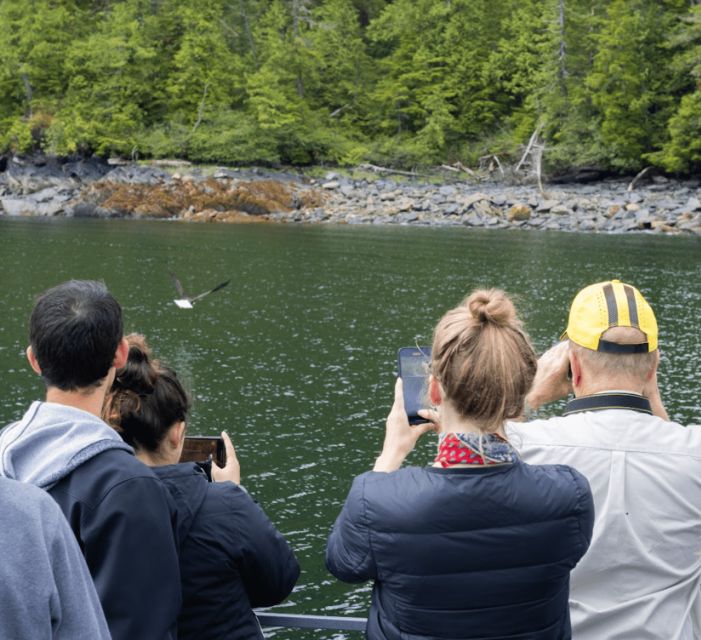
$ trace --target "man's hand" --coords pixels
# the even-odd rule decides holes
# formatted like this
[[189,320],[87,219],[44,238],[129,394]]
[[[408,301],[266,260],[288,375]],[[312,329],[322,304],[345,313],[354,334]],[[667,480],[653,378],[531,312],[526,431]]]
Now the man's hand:
[[227,433],[224,431],[220,434],[224,442],[226,454],[226,462],[224,467],[219,467],[213,460],[211,472],[213,481],[218,482],[230,481],[240,485],[240,464],[237,458],[233,444]]
[[374,471],[385,472],[390,472],[399,468],[404,460],[413,449],[419,438],[424,434],[430,431],[436,431],[437,426],[431,422],[410,426],[404,407],[402,379],[398,378],[395,385],[395,394],[394,403],[387,419],[385,439],[382,452],[375,462]]
[[558,400],[565,397],[572,392],[572,385],[567,376],[569,368],[569,341],[563,341],[552,347],[539,358],[535,378],[531,389],[526,398],[526,406],[534,411],[544,404]]

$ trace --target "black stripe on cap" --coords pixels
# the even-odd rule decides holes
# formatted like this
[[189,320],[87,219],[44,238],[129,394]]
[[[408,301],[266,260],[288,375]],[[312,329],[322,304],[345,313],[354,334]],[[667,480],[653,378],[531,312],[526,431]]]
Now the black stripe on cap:
[[608,316],[608,323],[609,327],[616,326],[618,325],[618,312],[616,300],[612,284],[609,283],[604,286],[603,289],[607,306]]
[[601,352],[610,353],[622,354],[645,353],[649,353],[649,346],[648,342],[634,344],[614,343],[600,338],[597,351]]
[[633,289],[628,284],[623,286],[627,300],[630,320],[630,324],[632,327],[639,328],[639,322],[638,317],[637,306]]

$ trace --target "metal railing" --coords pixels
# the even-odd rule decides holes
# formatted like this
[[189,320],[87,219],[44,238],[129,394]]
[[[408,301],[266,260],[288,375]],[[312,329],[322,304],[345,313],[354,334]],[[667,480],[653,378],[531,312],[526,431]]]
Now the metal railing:
[[343,616],[322,616],[299,614],[289,614],[275,613],[255,612],[262,627],[275,627],[305,629],[323,629],[345,631],[365,631],[367,623],[367,618]]

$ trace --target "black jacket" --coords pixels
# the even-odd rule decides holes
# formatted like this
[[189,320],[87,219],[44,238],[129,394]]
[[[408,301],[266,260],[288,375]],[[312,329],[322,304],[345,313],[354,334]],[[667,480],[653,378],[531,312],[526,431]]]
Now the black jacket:
[[178,622],[179,639],[205,640],[210,639],[245,640],[264,638],[252,608],[277,604],[289,595],[299,575],[299,566],[292,551],[284,538],[276,529],[256,502],[239,486],[230,482],[210,483],[202,469],[195,462],[153,468],[169,489],[178,507],[178,538],[180,542],[180,564],[183,592],[183,606]]
[[113,640],[156,640],[176,638],[176,622],[181,600],[176,542],[173,534],[174,510],[172,500],[152,471],[128,452],[120,449],[110,449],[98,454],[76,468],[48,490],[67,518],[83,552],[99,595]]
[[594,508],[588,481],[574,469],[559,465],[530,466],[519,461],[512,465],[459,468],[407,467],[391,473],[368,472],[356,478],[330,536],[326,556],[327,567],[337,577],[350,583],[374,579],[373,596],[366,636],[374,640],[468,639],[561,640],[571,637],[568,601],[570,572],[588,548],[592,534]]

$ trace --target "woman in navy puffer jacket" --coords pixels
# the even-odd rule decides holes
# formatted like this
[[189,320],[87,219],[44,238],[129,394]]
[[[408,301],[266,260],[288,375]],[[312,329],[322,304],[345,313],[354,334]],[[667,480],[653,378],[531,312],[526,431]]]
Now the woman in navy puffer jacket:
[[[394,405],[388,417],[384,446],[373,470],[357,477],[329,537],[326,560],[329,571],[346,582],[375,581],[366,636],[373,640],[465,639],[562,640],[571,637],[568,605],[569,573],[589,547],[593,524],[593,501],[587,480],[574,469],[561,465],[530,466],[522,462],[504,434],[504,422],[521,416],[525,398],[535,375],[536,357],[509,298],[499,290],[479,290],[442,318],[435,329],[428,394],[437,411],[421,411],[428,423],[410,427],[404,409],[401,380],[397,380]],[[421,435],[434,430],[439,436],[438,454],[431,466],[399,468]]]
[[137,457],[151,467],[169,490],[177,506],[180,570],[183,594],[183,602],[178,621],[178,638],[182,640],[262,640],[263,635],[252,607],[276,605],[289,596],[301,570],[291,549],[260,507],[239,484],[240,471],[234,448],[226,434],[222,434],[227,448],[227,461],[223,469],[212,463],[212,483],[197,463],[178,463],[183,446],[186,419],[190,401],[174,371],[153,360],[142,336],[134,334],[127,336],[130,348],[127,365],[118,372],[105,404],[103,416],[135,450]]

